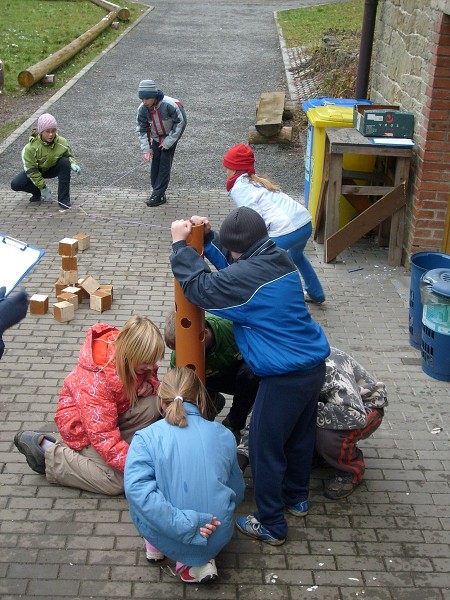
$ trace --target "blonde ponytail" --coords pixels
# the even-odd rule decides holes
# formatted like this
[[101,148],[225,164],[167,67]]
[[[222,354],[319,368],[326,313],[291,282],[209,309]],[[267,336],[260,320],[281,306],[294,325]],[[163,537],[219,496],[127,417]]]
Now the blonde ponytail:
[[280,186],[277,185],[270,181],[268,178],[254,174],[248,174],[249,181],[255,185],[259,185],[263,187],[272,192],[277,192],[281,190]]
[[207,419],[207,405],[209,397],[203,384],[196,374],[192,369],[185,367],[177,367],[167,372],[163,378],[159,388],[158,395],[165,406],[165,419],[169,424],[181,427],[187,427],[187,417],[184,403],[188,402],[198,407],[203,417]]
[[165,418],[168,423],[182,428],[187,426],[187,415],[184,406],[184,400],[181,396],[177,396],[171,401],[164,400],[166,406],[165,413]]

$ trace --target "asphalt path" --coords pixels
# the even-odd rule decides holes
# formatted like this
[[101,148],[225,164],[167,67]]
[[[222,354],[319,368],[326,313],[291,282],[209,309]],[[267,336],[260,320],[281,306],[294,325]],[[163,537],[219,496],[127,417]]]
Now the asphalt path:
[[[47,109],[57,117],[60,133],[68,139],[82,169],[82,176],[72,178],[72,197],[76,201],[77,191],[110,187],[142,190],[144,198],[150,189],[148,165],[143,164],[135,129],[135,117],[138,104],[137,90],[140,79],[153,79],[166,94],[182,101],[187,112],[188,126],[177,148],[170,187],[193,191],[224,189],[223,153],[234,144],[247,142],[249,128],[254,125],[256,105],[261,92],[287,90],[285,71],[274,14],[276,10],[320,4],[320,0],[278,2],[259,0],[248,1],[196,0],[157,0],[141,2],[154,8],[71,87]],[[303,153],[296,148],[272,144],[255,146],[258,172],[269,176],[281,185],[286,192],[297,198],[302,196],[304,173]],[[21,169],[20,153],[28,138],[29,130],[17,138],[0,157],[0,187],[8,189],[11,178]]]

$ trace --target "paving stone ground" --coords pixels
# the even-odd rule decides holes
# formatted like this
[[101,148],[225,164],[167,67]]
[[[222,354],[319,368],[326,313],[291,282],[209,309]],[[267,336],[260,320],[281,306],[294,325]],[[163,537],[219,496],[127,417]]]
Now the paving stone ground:
[[[170,562],[160,567],[147,564],[140,540],[130,520],[125,499],[107,497],[48,484],[44,477],[33,473],[12,443],[15,432],[22,428],[55,432],[53,417],[63,379],[74,366],[87,327],[101,320],[120,326],[133,314],[147,314],[160,328],[173,301],[173,280],[168,261],[170,250],[170,224],[175,218],[206,213],[216,226],[233,207],[217,176],[211,186],[192,185],[184,158],[191,147],[187,142],[168,193],[169,204],[150,210],[143,203],[147,190],[125,179],[109,188],[89,177],[89,185],[76,185],[73,209],[62,214],[53,203],[29,204],[25,195],[12,193],[0,168],[0,231],[42,248],[47,254],[23,282],[29,293],[48,293],[54,301],[54,284],[59,274],[58,240],[80,232],[91,235],[91,248],[79,255],[79,273],[114,285],[113,308],[100,316],[83,303],[72,322],[60,324],[49,315],[31,316],[5,333],[6,352],[0,364],[0,599],[124,599],[325,600],[369,599],[374,600],[443,600],[450,597],[449,431],[450,385],[428,376],[422,371],[420,353],[408,343],[408,305],[410,274],[404,267],[387,267],[387,250],[379,248],[374,239],[366,238],[341,254],[335,264],[323,264],[323,248],[310,240],[306,251],[323,283],[328,300],[322,306],[310,305],[314,318],[323,326],[331,343],[351,353],[388,386],[389,403],[383,424],[373,437],[361,444],[367,461],[364,484],[349,498],[335,503],[322,497],[323,486],[332,473],[325,468],[312,471],[311,512],[303,521],[289,515],[289,538],[285,545],[273,548],[237,534],[217,558],[220,579],[208,586],[184,586],[172,575]],[[241,10],[259,17],[266,29],[275,28],[272,2],[249,2]],[[273,179],[287,156],[282,179],[290,183],[293,159],[274,148],[265,148],[266,165],[276,164]],[[247,494],[237,514],[246,514],[254,508],[251,473],[246,472]],[[193,3],[183,16],[198,18],[205,5]],[[209,21],[213,12],[223,16],[221,3],[209,2]],[[132,33],[137,38],[153,21],[143,21]],[[146,180],[145,167],[136,165],[136,180]],[[65,114],[64,95],[53,108]],[[13,158],[3,154],[0,160],[10,168]],[[168,352],[160,367],[163,374],[168,366]],[[218,144],[215,161],[223,150]],[[183,10],[176,1],[170,6]]]

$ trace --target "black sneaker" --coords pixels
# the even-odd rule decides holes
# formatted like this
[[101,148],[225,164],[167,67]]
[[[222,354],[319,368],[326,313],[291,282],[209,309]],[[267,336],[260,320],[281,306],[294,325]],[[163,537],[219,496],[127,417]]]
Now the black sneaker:
[[352,475],[344,476],[338,475],[336,474],[334,478],[327,486],[323,494],[326,498],[334,500],[345,498],[351,495],[356,488],[362,483],[362,479],[357,481],[356,483],[352,483]]
[[148,200],[147,199],[146,205],[150,207],[155,207],[166,203],[167,201],[165,194],[161,196],[155,195],[152,194]]
[[33,195],[29,198],[29,202],[33,203],[36,202],[40,202],[41,200],[41,195],[37,196],[38,195]]
[[65,201],[67,202],[58,202],[59,208],[63,210],[66,210],[71,208],[71,202],[69,201]]

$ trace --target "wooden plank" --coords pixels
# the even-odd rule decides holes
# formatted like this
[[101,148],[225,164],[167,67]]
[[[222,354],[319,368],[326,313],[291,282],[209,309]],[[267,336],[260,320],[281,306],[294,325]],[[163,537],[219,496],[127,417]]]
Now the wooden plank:
[[[363,194],[361,191],[361,195],[349,193],[347,193],[347,188],[352,190],[352,187],[357,185],[353,179],[343,176],[342,183],[341,194],[353,208],[357,214],[360,214],[372,206],[373,202],[369,195]],[[380,196],[384,195],[392,189],[385,189],[384,193],[380,194]],[[375,228],[373,231],[377,233],[379,228]],[[363,189],[368,186],[357,186]],[[347,173],[344,169],[343,174]]]
[[248,144],[290,144],[292,141],[292,127],[283,126],[277,134],[272,136],[268,137],[262,135],[257,132],[255,127],[250,127],[248,135]]
[[386,186],[377,186],[355,185],[342,185],[342,189],[341,193],[344,195],[348,194],[352,195],[373,196],[382,196],[394,189],[394,187]]
[[328,189],[326,200],[325,237],[327,239],[339,230],[340,203],[342,180],[341,178],[342,172],[343,154],[330,156]]
[[405,206],[392,215],[391,222],[389,243],[388,264],[390,266],[397,266],[401,265],[402,259],[405,222]]
[[367,185],[377,185],[385,181],[384,173],[380,173],[380,171],[374,171],[370,172],[349,170],[347,169],[343,169],[342,176],[343,179],[359,180],[368,182]]
[[379,225],[378,230],[379,228],[378,235],[378,247],[388,247],[390,242],[391,223],[392,221],[390,216],[389,218]]
[[326,239],[325,244],[325,262],[328,263],[335,259],[342,251],[360,239],[375,227],[404,207],[406,203],[405,184],[401,184],[392,191],[381,198],[365,211],[356,217],[341,229]]
[[[391,219],[389,244],[388,265],[395,266],[402,264],[403,246],[406,215],[406,209],[404,207],[393,215]],[[408,158],[400,157],[396,159],[394,178],[394,185],[397,186],[403,184],[405,191],[409,179],[410,161]]]
[[328,187],[328,178],[323,178],[321,185],[318,208],[317,208],[314,234],[314,238],[318,243],[323,244],[324,238],[324,228],[325,204]]
[[314,239],[318,241],[318,243],[323,244],[325,235],[325,212],[328,189],[329,175],[329,167],[330,159],[328,138],[325,139],[324,160],[323,173],[318,204],[314,221]]
[[330,143],[330,152],[333,154],[357,154],[381,156],[388,156],[403,157],[407,158],[412,156],[412,148],[399,146],[387,146],[372,144],[369,139],[353,128],[326,128],[325,131]]
[[[300,102],[292,100],[287,100],[286,98],[284,105],[282,120],[287,121],[291,120],[295,115],[295,114],[299,112],[301,108]],[[257,112],[259,105],[259,100],[256,105],[255,110]]]
[[270,92],[261,94],[261,95],[256,113],[256,121],[255,126],[258,133],[265,137],[270,137],[278,134],[281,130],[285,103],[285,92]]
[[[319,243],[324,244],[324,231],[325,201],[328,188],[328,172],[325,177],[325,172],[322,180],[318,206],[315,223],[314,239]],[[341,194],[349,203],[355,211],[359,214],[371,207],[373,203],[372,203],[367,194],[356,195],[347,193],[346,188],[353,189],[353,186],[347,185],[343,185],[341,189]],[[383,195],[395,188],[384,189],[384,193],[378,195]]]

